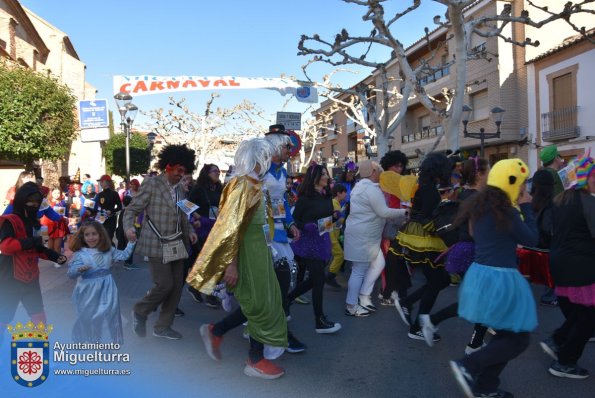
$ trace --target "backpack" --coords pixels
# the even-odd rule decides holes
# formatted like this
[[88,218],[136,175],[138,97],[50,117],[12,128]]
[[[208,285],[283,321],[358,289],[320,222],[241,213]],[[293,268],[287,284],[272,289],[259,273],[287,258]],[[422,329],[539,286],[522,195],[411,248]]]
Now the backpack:
[[447,246],[451,246],[459,241],[459,227],[454,227],[453,223],[459,210],[460,202],[447,200],[441,202],[432,213],[432,221],[436,229],[434,233],[441,238]]

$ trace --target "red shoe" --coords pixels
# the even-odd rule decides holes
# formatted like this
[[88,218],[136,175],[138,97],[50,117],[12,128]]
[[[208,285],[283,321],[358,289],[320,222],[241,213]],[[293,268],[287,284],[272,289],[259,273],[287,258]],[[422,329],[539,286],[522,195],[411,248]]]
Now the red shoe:
[[284,375],[284,369],[276,365],[270,361],[264,358],[259,361],[253,364],[252,361],[248,360],[244,369],[244,373],[248,376],[261,378],[264,379],[275,379],[280,377]]
[[220,348],[223,338],[224,337],[214,335],[213,332],[214,324],[203,324],[200,328],[200,334],[206,349],[207,353],[212,359],[217,361],[221,360]]

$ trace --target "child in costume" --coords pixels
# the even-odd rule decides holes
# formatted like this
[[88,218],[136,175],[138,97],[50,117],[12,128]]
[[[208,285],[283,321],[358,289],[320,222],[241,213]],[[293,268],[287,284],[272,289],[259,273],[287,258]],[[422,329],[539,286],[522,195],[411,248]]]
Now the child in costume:
[[547,339],[541,342],[541,348],[554,359],[548,370],[554,376],[578,379],[583,379],[589,377],[589,371],[576,364],[583,353],[586,344],[595,334],[595,269],[593,261],[595,257],[595,160],[587,154],[576,163],[577,182],[574,187],[555,197],[553,211],[553,233],[550,250],[550,268],[560,308],[565,318],[563,324]]
[[66,257],[43,246],[42,238],[37,234],[40,227],[38,215],[39,208],[43,200],[43,196],[35,182],[27,182],[17,190],[14,196],[12,214],[0,216],[0,327],[2,331],[12,319],[20,302],[23,305],[33,323],[46,322],[44,309],[39,280],[39,272],[38,259],[42,258],[62,264],[66,263]]
[[274,379],[282,376],[285,371],[264,357],[264,344],[283,349],[287,346],[287,326],[280,290],[267,243],[272,237],[272,207],[263,188],[263,180],[269,169],[274,147],[264,139],[252,139],[241,143],[235,155],[235,175],[225,187],[222,194],[219,215],[187,279],[189,284],[204,294],[211,294],[222,277],[241,307],[216,324],[202,325],[200,331],[208,355],[215,360],[221,360],[220,347],[224,334],[247,320],[250,339],[249,357],[244,368],[245,375],[267,379]]
[[73,279],[80,277],[74,289],[72,298],[77,310],[77,318],[72,331],[73,342],[105,342],[121,344],[123,339],[118,290],[111,274],[111,268],[114,262],[128,259],[133,251],[135,243],[129,242],[124,250],[118,250],[112,247],[108,234],[104,227],[98,221],[88,221],[82,224],[71,244],[71,250],[74,252],[67,275]]
[[340,203],[347,197],[347,191],[344,185],[340,183],[336,183],[332,188],[333,202],[333,209],[335,213],[334,217],[336,220],[333,230],[330,234],[332,248],[331,248],[332,258],[326,278],[325,283],[330,286],[340,289],[341,287],[335,279],[343,264],[344,260],[344,252],[340,240],[345,221],[345,210]]
[[[60,253],[64,239],[68,235],[69,231],[67,222],[62,222],[62,220],[58,222],[53,221],[44,215],[40,220],[41,224],[47,226],[49,239],[48,242],[48,247],[56,252]],[[63,194],[59,188],[53,188],[48,198],[49,205],[54,211],[67,219],[69,216],[69,212]]]
[[[445,269],[451,274],[451,281],[458,279],[460,281],[473,262],[475,253],[475,245],[468,226],[469,218],[462,216],[456,217],[453,223],[456,227],[455,231],[458,233],[458,241],[450,247],[446,255]],[[462,176],[461,182],[464,186],[460,188],[457,198],[461,206],[469,200],[481,190],[485,188],[490,168],[487,160],[476,157],[467,160],[463,163]],[[487,332],[487,327],[481,324],[476,323],[470,341],[465,348],[465,353],[469,354],[480,349],[485,345],[484,338]],[[430,319],[433,325],[437,326],[444,321],[458,316],[458,302],[455,302],[431,315]]]
[[529,346],[529,335],[537,326],[536,306],[530,286],[517,269],[516,248],[518,244],[532,246],[537,243],[538,235],[531,205],[531,197],[526,191],[526,180],[530,171],[521,159],[506,159],[496,163],[488,174],[487,187],[476,194],[465,203],[462,215],[468,215],[470,231],[475,243],[475,254],[474,261],[466,273],[459,292],[459,316],[473,323],[480,323],[495,330],[496,334],[485,347],[457,361],[451,361],[451,368],[457,380],[467,397],[512,397],[511,393],[499,389],[500,374],[509,361],[521,354]]

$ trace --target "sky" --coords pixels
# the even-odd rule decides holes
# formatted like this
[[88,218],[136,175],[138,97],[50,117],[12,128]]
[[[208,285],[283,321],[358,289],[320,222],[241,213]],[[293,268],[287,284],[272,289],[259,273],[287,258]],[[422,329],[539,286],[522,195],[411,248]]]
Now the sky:
[[[21,4],[68,35],[82,62],[86,63],[86,81],[98,89],[97,99],[107,99],[111,109],[116,110],[112,89],[112,75],[153,75],[176,76],[180,75],[266,77],[294,76],[305,80],[301,67],[309,58],[297,55],[297,46],[302,34],[311,35],[315,33],[330,41],[344,27],[352,34],[368,35],[372,28],[371,22],[363,22],[364,7],[337,0],[226,0],[213,1],[197,0],[171,0],[167,1],[147,0],[103,0],[99,1],[79,0],[21,0]],[[215,106],[230,107],[247,98],[263,109],[269,119],[262,124],[274,123],[276,111],[303,112],[308,110],[308,105],[283,97],[276,91],[260,89],[253,90],[219,91],[221,97],[215,101]],[[425,0],[420,8],[399,22],[393,31],[406,46],[423,37],[425,26],[433,30],[432,17],[444,13],[444,7],[432,1]],[[134,97],[133,102],[141,112],[159,108],[170,109],[169,94]],[[186,98],[191,111],[202,112],[211,92],[199,92],[176,94],[175,99]],[[353,84],[365,78],[372,70],[360,68],[350,68],[360,74],[344,73],[333,81],[345,86]],[[390,0],[386,6],[387,14],[394,9],[401,11],[412,4],[413,0]],[[334,69],[329,65],[319,65],[309,70],[312,78],[319,80]],[[386,50],[374,49],[370,54],[378,61],[385,61],[389,54]],[[135,123],[136,128],[149,127],[150,119],[140,114]]]

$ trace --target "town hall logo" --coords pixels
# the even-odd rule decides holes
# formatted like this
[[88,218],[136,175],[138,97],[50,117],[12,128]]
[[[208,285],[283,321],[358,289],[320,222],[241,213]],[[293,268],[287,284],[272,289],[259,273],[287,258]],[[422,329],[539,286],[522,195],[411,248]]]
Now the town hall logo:
[[47,379],[49,372],[49,335],[53,329],[53,325],[45,325],[42,321],[36,325],[30,321],[23,325],[19,322],[14,326],[8,324],[7,329],[12,336],[11,347],[11,370],[12,378],[19,384],[26,387],[35,387],[41,384]]

